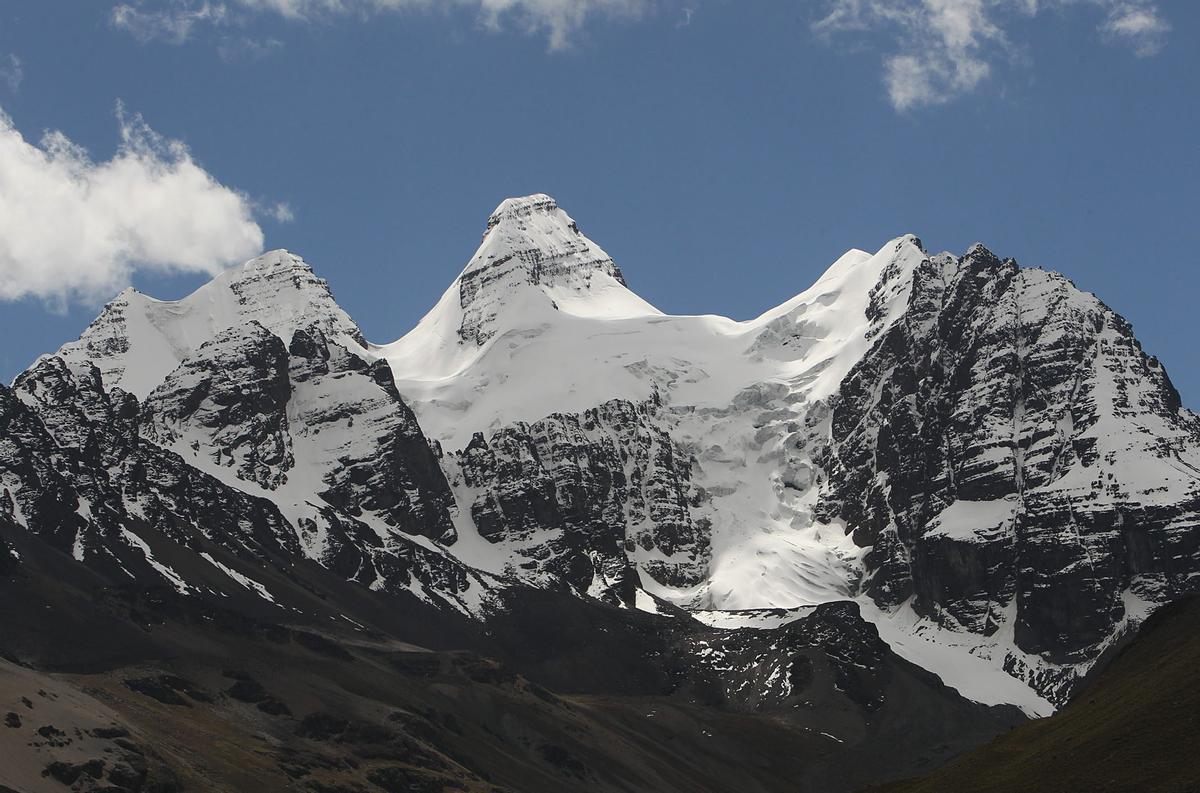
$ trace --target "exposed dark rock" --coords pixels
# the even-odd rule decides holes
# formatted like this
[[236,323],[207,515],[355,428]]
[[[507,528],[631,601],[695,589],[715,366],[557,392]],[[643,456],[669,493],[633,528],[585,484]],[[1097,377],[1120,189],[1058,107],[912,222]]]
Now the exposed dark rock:
[[508,426],[486,439],[477,433],[468,447],[454,455],[462,483],[478,492],[470,512],[481,535],[490,541],[522,542],[521,554],[581,591],[589,588],[614,602],[630,602],[638,580],[629,558],[633,548],[656,552],[670,561],[647,562],[646,569],[665,582],[682,587],[699,582],[707,570],[708,541],[703,522],[693,518],[691,507],[701,495],[691,483],[692,461],[661,426],[657,402],[635,403],[616,399],[579,415],[556,414],[535,423]]
[[[977,245],[962,258],[930,256],[913,272],[906,319],[891,324],[843,382],[833,412],[831,444],[824,458],[830,485],[821,507],[823,517],[844,519],[860,545],[869,546],[866,589],[883,606],[895,606],[911,596],[921,614],[988,636],[1006,619],[1005,610],[1014,603],[1017,647],[1064,664],[1092,657],[1125,617],[1122,592],[1130,588],[1150,600],[1176,596],[1196,584],[1191,570],[1200,556],[1200,473],[1187,474],[1177,454],[1200,443],[1200,420],[1185,409],[1158,363],[1144,354],[1123,318],[1058,274],[1018,267]],[[1138,484],[1154,478],[1122,469],[1126,455],[1163,466],[1162,488]]]
[[127,679],[124,684],[132,690],[168,705],[191,707],[191,703],[179,693],[179,689],[171,681],[167,676]]
[[52,778],[66,785],[74,785],[82,776],[95,780],[102,778],[106,762],[101,759],[94,759],[80,763],[69,763],[61,761],[55,761],[48,764],[42,772],[43,776]]
[[290,393],[287,350],[281,340],[255,321],[224,332],[202,346],[145,399],[141,417],[141,434],[166,448],[181,442],[208,456],[213,465],[233,468],[236,476],[271,490],[286,482],[287,472],[294,464],[286,408]]

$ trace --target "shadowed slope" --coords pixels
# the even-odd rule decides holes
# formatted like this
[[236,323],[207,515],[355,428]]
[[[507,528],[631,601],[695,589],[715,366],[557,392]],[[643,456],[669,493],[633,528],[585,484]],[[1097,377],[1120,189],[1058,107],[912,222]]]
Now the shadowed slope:
[[933,793],[937,791],[971,790],[980,793],[1057,793],[1071,789],[1098,792],[1181,793],[1200,789],[1200,760],[1195,752],[1200,744],[1200,691],[1195,674],[1200,665],[1200,598],[1193,597],[1164,608],[1146,622],[1140,632],[1072,703],[1052,717],[1022,725],[984,746],[957,759],[929,777],[873,789],[875,793]]

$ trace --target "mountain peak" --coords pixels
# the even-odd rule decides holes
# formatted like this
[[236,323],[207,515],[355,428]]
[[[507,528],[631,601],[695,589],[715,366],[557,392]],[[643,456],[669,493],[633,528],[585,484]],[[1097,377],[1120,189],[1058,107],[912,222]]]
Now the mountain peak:
[[[274,291],[288,283],[302,291],[316,291],[328,295],[329,291],[325,281],[317,276],[310,265],[299,255],[281,248],[268,251],[238,266],[231,267],[218,274],[207,288],[220,288],[221,284],[239,293],[246,284],[262,284],[270,286]],[[273,295],[262,295],[270,301],[278,298]]]
[[547,328],[585,320],[603,320],[662,315],[656,308],[631,291],[612,257],[582,233],[575,221],[549,195],[540,194],[504,199],[489,217],[483,240],[460,274],[416,328],[394,343],[375,348],[388,360],[398,380],[449,377],[482,355],[490,339],[510,333],[541,333]]
[[1000,263],[1001,259],[981,242],[976,242],[968,248],[963,257],[963,261],[978,263]]
[[548,195],[539,193],[528,196],[507,198],[489,216],[481,245],[463,271],[459,281],[467,280],[480,271],[493,270],[509,262],[529,273],[533,282],[540,282],[547,266],[560,272],[569,269],[606,269],[623,284],[624,280],[611,257],[595,243],[583,235],[575,221]]
[[524,311],[532,307],[529,301],[571,314],[597,316],[657,313],[653,308],[627,290],[625,279],[610,255],[583,234],[574,220],[549,196],[541,193],[504,200],[489,217],[482,243],[457,280],[459,304],[462,316],[457,335],[464,341],[480,346],[500,330],[496,321],[503,307],[521,304]]
[[108,304],[77,341],[63,345],[58,354],[68,361],[91,360],[100,368],[106,387],[118,386],[142,399],[192,352],[224,330],[255,321],[287,343],[296,329],[317,325],[331,338],[344,338],[364,347],[366,343],[359,329],[336,302],[325,281],[316,276],[300,256],[279,248],[226,270],[182,300],[159,301],[129,287]]
[[283,248],[268,251],[246,262],[239,267],[232,268],[228,272],[232,274],[271,271],[280,269],[291,270],[312,271],[310,266],[304,261],[302,257]]
[[528,196],[508,198],[501,202],[489,217],[487,224],[488,231],[505,221],[510,220],[520,222],[522,219],[532,217],[535,213],[550,214],[561,211],[555,199],[547,194],[537,193]]

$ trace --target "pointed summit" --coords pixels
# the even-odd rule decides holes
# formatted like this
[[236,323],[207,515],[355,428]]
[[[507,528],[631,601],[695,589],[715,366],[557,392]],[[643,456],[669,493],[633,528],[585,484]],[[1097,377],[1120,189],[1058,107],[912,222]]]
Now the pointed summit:
[[575,221],[547,194],[537,194],[504,200],[489,217],[482,243],[458,279],[459,305],[463,313],[458,333],[462,340],[480,346],[499,331],[495,321],[502,308],[517,302],[523,303],[530,293],[528,287],[536,287],[553,309],[585,316],[623,316],[656,313],[653,308],[627,290],[624,277],[612,258],[598,245],[583,235]]
[[90,360],[100,369],[106,388],[120,387],[142,399],[191,352],[226,329],[255,321],[287,343],[297,328],[316,325],[331,338],[343,338],[365,347],[365,342],[357,326],[335,301],[325,281],[317,277],[301,257],[280,248],[228,269],[180,301],[159,301],[129,287],[109,303],[78,339],[63,346],[58,354],[69,362]]
[[659,311],[627,288],[623,275],[612,258],[598,245],[583,234],[574,220],[547,194],[505,199],[489,216],[481,244],[463,270],[417,327],[396,342],[375,349],[390,362],[398,380],[409,378],[423,379],[449,376],[476,359],[492,340],[509,333],[540,333],[547,328],[583,319],[600,320],[662,315]]
[[537,212],[547,214],[558,213],[562,212],[554,198],[542,193],[538,193],[529,196],[506,198],[489,217],[487,225],[487,231],[507,220],[519,220],[530,217]]

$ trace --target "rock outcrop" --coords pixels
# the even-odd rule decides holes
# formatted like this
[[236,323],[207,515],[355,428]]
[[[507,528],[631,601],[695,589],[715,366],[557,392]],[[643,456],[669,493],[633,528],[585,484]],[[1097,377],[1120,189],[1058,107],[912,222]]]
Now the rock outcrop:
[[517,567],[534,568],[566,582],[575,590],[618,603],[634,604],[639,568],[674,586],[694,586],[704,578],[708,559],[708,531],[703,519],[693,517],[693,511],[704,499],[704,492],[691,483],[692,460],[661,426],[660,406],[654,401],[638,403],[614,399],[582,414],[555,414],[532,424],[516,423],[487,437],[476,433],[470,444],[447,461],[458,489],[471,494],[470,515],[479,534],[491,543],[503,543]]
[[866,591],[884,608],[912,599],[916,610],[948,625],[985,635],[996,632],[1015,608],[1015,646],[1061,664],[1094,656],[1126,617],[1126,597],[1159,603],[1190,589],[1200,554],[1200,419],[1185,409],[1158,361],[1143,352],[1124,319],[1056,273],[1021,268],[977,245],[962,258],[931,256],[912,275],[912,292],[905,318],[884,332],[846,378],[836,398],[826,467],[830,484],[821,507],[826,516],[843,520],[868,552]]

